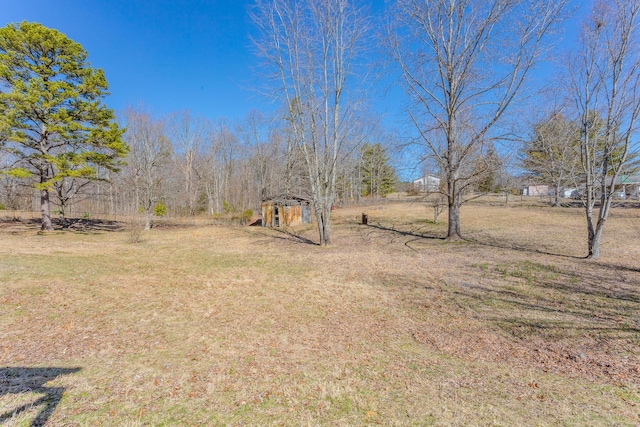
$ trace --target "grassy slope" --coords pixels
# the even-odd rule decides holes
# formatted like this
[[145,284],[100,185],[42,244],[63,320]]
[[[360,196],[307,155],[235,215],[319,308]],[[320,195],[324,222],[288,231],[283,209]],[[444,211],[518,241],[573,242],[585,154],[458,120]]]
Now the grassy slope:
[[[603,260],[594,263],[580,259],[583,237],[581,212],[520,205],[494,206],[484,203],[463,209],[463,232],[474,241],[449,244],[435,238],[444,232],[444,225],[425,222],[431,215],[424,205],[392,204],[367,209],[371,227],[356,224],[362,208],[336,211],[334,247],[322,248],[301,242],[301,238],[316,239],[313,227],[301,228],[289,233],[252,227],[232,228],[213,227],[152,230],[140,245],[127,244],[124,233],[59,233],[38,237],[33,230],[0,231],[0,367],[80,367],[80,372],[59,377],[47,385],[66,388],[64,397],[49,420],[49,425],[369,425],[637,425],[640,421],[640,278],[636,261],[640,252],[637,211],[619,211],[608,225]],[[0,395],[0,416],[40,396],[25,392]],[[7,421],[9,425],[27,425],[39,409],[34,407]]]

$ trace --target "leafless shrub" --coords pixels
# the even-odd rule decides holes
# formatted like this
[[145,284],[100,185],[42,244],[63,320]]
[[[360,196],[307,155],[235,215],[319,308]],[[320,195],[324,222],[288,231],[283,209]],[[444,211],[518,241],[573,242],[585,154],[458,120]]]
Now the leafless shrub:
[[126,217],[125,221],[124,229],[127,235],[127,241],[130,243],[139,243],[141,240],[141,235],[145,228],[146,221],[144,216],[139,214],[133,214]]
[[444,211],[447,205],[444,196],[440,195],[438,197],[430,200],[430,204],[433,209],[433,224],[437,223],[438,218],[440,214]]

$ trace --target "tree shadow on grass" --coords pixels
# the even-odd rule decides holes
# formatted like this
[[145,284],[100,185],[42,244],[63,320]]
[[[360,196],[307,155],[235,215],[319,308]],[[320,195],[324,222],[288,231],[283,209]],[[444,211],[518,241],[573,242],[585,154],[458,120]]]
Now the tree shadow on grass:
[[379,223],[375,224],[371,223],[366,225],[368,227],[378,229],[378,230],[391,232],[399,234],[403,236],[435,240],[445,240],[444,238],[436,235],[434,233],[420,232],[420,229],[407,230],[403,230],[399,229],[392,225],[390,226],[385,226]]
[[[60,230],[90,233],[121,231],[123,227],[121,223],[111,220],[84,218],[52,218],[52,224],[55,230],[60,231]],[[27,230],[39,230],[41,226],[42,220],[37,218],[22,219],[18,217],[0,217],[0,226],[7,226],[18,225]]]
[[[547,255],[566,258],[577,259],[584,259],[585,257],[576,256],[552,252],[505,242],[493,240],[482,240],[472,237],[464,237],[462,241],[479,245],[501,249],[505,249],[523,252]],[[431,232],[420,232],[420,229],[403,230],[398,228],[393,225],[387,226],[386,227],[379,223],[375,224],[368,224],[367,226],[376,229],[396,233],[402,236],[417,238],[406,243],[414,242],[420,239],[424,239],[445,241],[447,239]]]
[[[290,229],[284,228],[284,229],[276,227],[269,227],[268,230],[261,230],[257,233],[263,236],[267,236],[271,239],[276,239],[283,240],[291,242],[304,244],[306,245],[319,246],[319,244],[297,233]],[[278,233],[278,235],[274,235],[271,231]]]
[[512,243],[493,240],[482,240],[472,237],[465,237],[464,240],[468,242],[483,246],[486,246],[494,248],[511,250],[528,253],[546,255],[557,257],[575,259],[586,259],[586,256],[578,256],[565,254],[543,250],[526,246],[519,245]]
[[[536,335],[577,336],[612,340],[627,339],[637,343],[640,336],[640,324],[637,317],[640,312],[640,278],[631,276],[622,281],[599,269],[599,265],[574,271],[563,271],[562,267],[528,262],[514,262],[506,264],[499,264],[492,268],[485,266],[481,273],[482,279],[471,283],[459,280],[450,282],[453,286],[450,291],[464,306],[474,307],[477,315],[500,326],[510,332],[524,330]],[[467,276],[474,277],[479,271],[470,270]]]
[[12,409],[4,413],[0,413],[0,425],[14,417],[33,408],[41,407],[40,411],[32,421],[30,425],[33,427],[45,425],[59,403],[65,390],[64,387],[49,387],[45,386],[46,383],[60,376],[72,374],[79,371],[82,368],[40,368],[18,367],[0,367],[0,396],[12,394],[16,395],[26,393],[45,394],[36,400]]
[[279,238],[283,238],[287,240],[291,240],[296,242],[310,245],[319,246],[317,243],[307,238],[288,229],[274,228],[274,231],[281,233],[287,237],[277,237]]

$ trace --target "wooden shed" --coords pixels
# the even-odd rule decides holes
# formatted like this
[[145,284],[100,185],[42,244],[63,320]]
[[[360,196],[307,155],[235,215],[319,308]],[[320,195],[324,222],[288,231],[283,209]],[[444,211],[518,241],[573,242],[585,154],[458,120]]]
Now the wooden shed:
[[304,197],[292,195],[286,195],[285,194],[275,197],[262,200],[262,226],[269,227],[291,226],[311,223],[311,200]]

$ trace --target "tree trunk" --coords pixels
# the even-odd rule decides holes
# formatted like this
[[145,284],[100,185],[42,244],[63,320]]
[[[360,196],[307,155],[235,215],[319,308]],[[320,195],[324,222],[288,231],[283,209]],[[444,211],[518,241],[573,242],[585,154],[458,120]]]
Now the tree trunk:
[[451,241],[456,241],[462,239],[460,231],[460,210],[459,201],[457,195],[452,196],[454,197],[449,196],[448,211],[448,232],[446,240]]
[[323,246],[328,246],[331,244],[330,233],[330,221],[331,209],[331,205],[325,206],[325,208],[323,226],[323,233],[324,241]]
[[188,215],[191,216],[195,213],[193,212],[192,197],[192,177],[191,164],[189,163],[187,164],[186,179],[186,189],[187,203],[187,207]]
[[318,223],[319,238],[321,246],[326,246],[330,245],[330,205],[328,206],[324,206],[318,209],[315,209],[316,218]]
[[600,255],[600,248],[604,225],[605,219],[599,220],[594,233],[593,228],[593,223],[589,224],[590,227],[589,232],[589,238],[588,259],[598,259]]
[[[598,259],[600,255],[600,246],[604,228],[611,207],[612,199],[612,195],[615,187],[612,184],[610,188],[608,188],[603,186],[601,200],[601,206],[598,213],[598,220],[595,229],[595,233],[593,230],[593,219],[588,223],[589,229],[588,252],[587,259]],[[609,197],[605,196],[609,193]]]
[[145,215],[145,230],[147,231],[151,229],[151,215],[150,211],[147,211]]
[[51,231],[53,230],[51,217],[50,212],[50,208],[49,191],[46,189],[41,189],[40,192],[41,209],[42,217],[42,221],[41,230],[46,231]]
[[559,207],[561,206],[560,199],[560,182],[556,182],[555,189],[555,207]]
[[321,246],[324,246],[324,229],[323,222],[324,224],[323,217],[321,211],[322,210],[316,209],[315,212],[317,224],[317,226],[319,234],[319,242]]
[[596,259],[599,255],[599,249],[600,239],[596,239],[596,235],[594,227],[593,218],[593,205],[590,201],[589,193],[587,196],[586,214],[588,237],[588,253],[587,258],[592,259]]
[[448,178],[448,231],[446,240],[453,241],[461,240],[462,238],[460,231],[460,198],[456,184],[456,176],[454,172],[450,172]]

